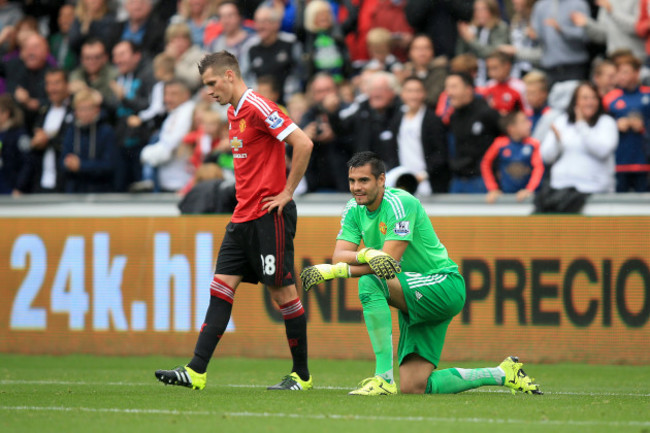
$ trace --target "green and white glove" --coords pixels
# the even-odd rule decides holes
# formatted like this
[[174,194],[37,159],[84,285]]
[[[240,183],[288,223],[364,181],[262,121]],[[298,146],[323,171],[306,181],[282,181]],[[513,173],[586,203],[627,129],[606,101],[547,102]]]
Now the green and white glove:
[[367,263],[378,278],[391,279],[395,277],[397,273],[401,273],[401,266],[398,262],[385,252],[379,250],[368,248],[362,248],[357,254],[356,258],[358,263],[361,264]]
[[350,278],[350,266],[346,263],[341,262],[334,264],[321,264],[308,267],[302,270],[300,277],[303,289],[308,291],[314,286],[326,281],[336,278]]

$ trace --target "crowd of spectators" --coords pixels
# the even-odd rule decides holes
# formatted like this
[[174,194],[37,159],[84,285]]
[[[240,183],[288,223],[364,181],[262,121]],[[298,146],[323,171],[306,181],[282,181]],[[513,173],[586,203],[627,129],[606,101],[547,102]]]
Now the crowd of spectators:
[[233,168],[225,111],[204,92],[196,64],[205,53],[226,49],[238,57],[244,79],[251,88],[276,101],[316,144],[300,192],[347,191],[346,160],[356,151],[373,150],[383,158],[388,168],[387,184],[407,188],[419,196],[441,193],[484,193],[489,203],[510,192],[522,201],[547,185],[556,190],[572,188],[581,193],[649,191],[650,163],[650,88],[643,85],[650,77],[650,0],[38,0],[28,2],[0,0],[0,193],[19,195],[52,192],[83,193],[165,191],[184,195],[204,181],[229,184]]

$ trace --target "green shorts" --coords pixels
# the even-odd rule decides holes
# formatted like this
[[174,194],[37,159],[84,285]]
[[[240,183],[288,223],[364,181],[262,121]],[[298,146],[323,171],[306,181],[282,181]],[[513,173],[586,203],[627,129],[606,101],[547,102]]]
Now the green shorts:
[[408,309],[408,314],[399,311],[399,321],[400,335],[398,349],[398,360],[400,365],[407,355],[415,353],[428,360],[437,367],[439,362],[448,326],[454,316],[460,313],[464,307],[466,295],[464,278],[458,273],[435,274],[427,275],[411,272],[404,272],[398,274]]

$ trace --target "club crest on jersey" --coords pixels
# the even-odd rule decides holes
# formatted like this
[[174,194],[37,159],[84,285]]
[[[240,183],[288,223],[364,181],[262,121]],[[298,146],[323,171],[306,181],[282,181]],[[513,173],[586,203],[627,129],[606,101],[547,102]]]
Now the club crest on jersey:
[[387,226],[384,222],[380,222],[379,227],[379,229],[382,235],[386,235],[387,231]]
[[280,116],[276,110],[266,117],[265,122],[268,124],[270,129],[276,129],[282,126],[282,125],[284,121]]
[[243,147],[243,142],[239,139],[236,137],[234,137],[230,142],[231,147],[234,151],[238,151],[239,149]]
[[245,131],[247,124],[246,126],[246,122],[243,118],[239,123],[239,129],[240,133],[243,133]]
[[401,222],[397,222],[394,229],[394,233],[399,236],[405,236],[409,234],[410,232],[409,225],[410,221],[399,221]]

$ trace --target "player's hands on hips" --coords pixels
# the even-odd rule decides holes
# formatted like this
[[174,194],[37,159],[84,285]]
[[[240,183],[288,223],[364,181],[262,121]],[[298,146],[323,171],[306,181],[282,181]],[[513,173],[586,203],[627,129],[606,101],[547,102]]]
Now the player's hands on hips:
[[314,286],[331,279],[338,278],[350,278],[350,266],[346,263],[341,262],[333,265],[329,264],[321,264],[304,268],[300,275],[302,286],[305,291],[309,291]]
[[267,210],[267,213],[271,213],[275,209],[277,208],[277,212],[281,215],[284,208],[292,199],[292,194],[285,190],[284,190],[276,196],[263,198],[261,202],[265,203],[262,207],[263,210]]
[[357,253],[357,262],[361,264],[367,263],[378,278],[389,279],[395,278],[396,274],[401,272],[401,266],[396,260],[386,253],[379,250],[368,248],[364,248]]

